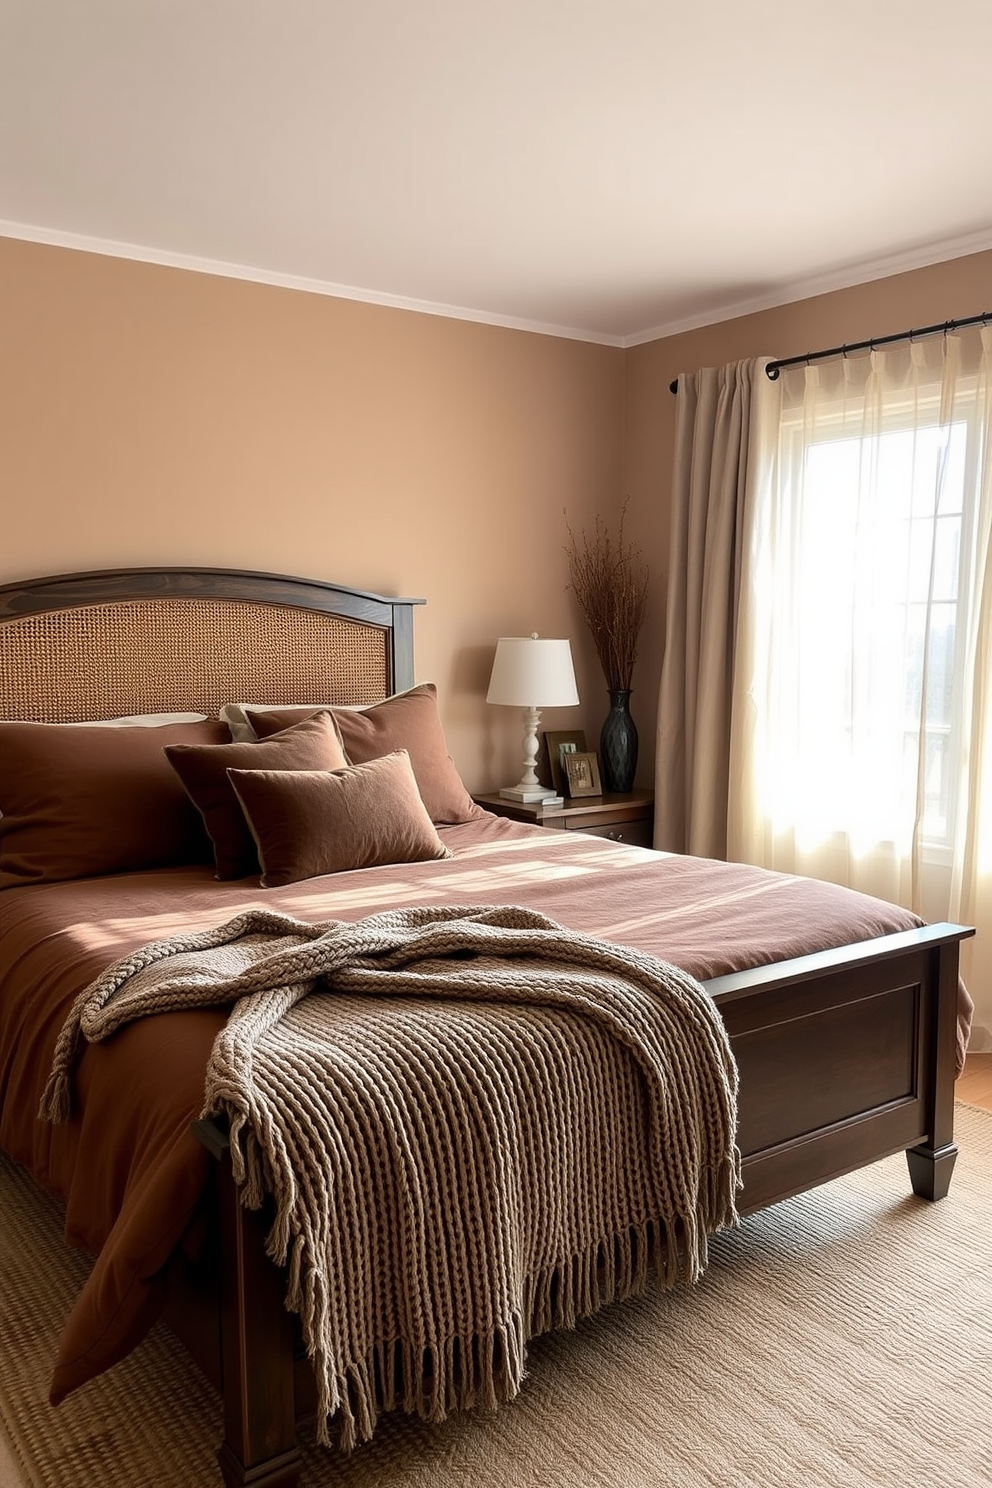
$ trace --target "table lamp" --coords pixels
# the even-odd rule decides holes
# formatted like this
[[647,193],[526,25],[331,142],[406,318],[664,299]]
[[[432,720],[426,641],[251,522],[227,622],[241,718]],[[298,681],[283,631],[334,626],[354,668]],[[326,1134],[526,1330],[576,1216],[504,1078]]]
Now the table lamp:
[[536,633],[528,637],[499,638],[497,645],[487,697],[488,703],[522,707],[524,727],[524,773],[517,786],[501,788],[500,795],[521,802],[538,802],[555,796],[555,790],[540,785],[536,773],[538,742],[537,733],[541,708],[573,706],[579,702],[568,639],[540,639]]

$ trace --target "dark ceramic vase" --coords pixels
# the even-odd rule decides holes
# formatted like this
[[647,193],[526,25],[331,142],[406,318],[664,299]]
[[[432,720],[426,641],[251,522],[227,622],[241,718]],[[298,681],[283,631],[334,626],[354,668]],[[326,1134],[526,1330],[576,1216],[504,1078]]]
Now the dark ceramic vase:
[[602,781],[603,791],[627,793],[633,788],[638,752],[638,737],[636,727],[629,711],[630,690],[617,689],[609,692],[610,710],[603,724],[600,739]]

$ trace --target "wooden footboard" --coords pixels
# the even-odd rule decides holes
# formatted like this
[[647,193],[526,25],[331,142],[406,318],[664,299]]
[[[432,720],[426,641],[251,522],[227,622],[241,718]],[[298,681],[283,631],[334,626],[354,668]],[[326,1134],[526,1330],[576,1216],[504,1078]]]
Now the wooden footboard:
[[720,978],[707,983],[728,1029],[740,1073],[739,1140],[744,1184],[740,1211],[751,1212],[900,1150],[906,1149],[913,1191],[924,1198],[937,1199],[946,1195],[954,1162],[953,1117],[959,942],[973,932],[955,925],[939,924]]
[[[972,931],[943,923],[712,980],[707,985],[725,1020],[740,1071],[739,1128],[743,1175],[742,1214],[758,1209],[901,1150],[906,1150],[913,1192],[931,1201],[946,1195],[954,1163],[953,1114],[959,945]],[[231,1174],[226,1137],[211,1122],[199,1122],[194,1129],[217,1158],[222,1244],[221,1307],[214,1324],[219,1364],[213,1372],[223,1390],[225,1434],[218,1458],[227,1488],[294,1488],[301,1470],[295,1420],[313,1406],[304,1396],[292,1319],[284,1307],[282,1275],[264,1256],[265,1217],[242,1209]]]

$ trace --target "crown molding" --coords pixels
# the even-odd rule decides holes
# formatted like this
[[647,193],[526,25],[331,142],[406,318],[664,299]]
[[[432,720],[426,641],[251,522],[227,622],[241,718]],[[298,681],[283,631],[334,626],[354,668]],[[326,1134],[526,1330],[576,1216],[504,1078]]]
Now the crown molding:
[[299,276],[133,244],[96,238],[70,232],[0,219],[0,236],[101,255],[262,284],[451,319],[463,320],[552,337],[576,340],[620,348],[623,344],[621,336],[595,332],[591,330],[532,321],[470,308],[432,302]]
[[789,282],[764,295],[715,307],[711,310],[624,337],[621,344],[627,348],[670,337],[707,326],[837,291],[992,249],[992,226],[972,233],[942,240],[879,258],[861,261],[838,270]]
[[427,301],[196,256],[0,219],[0,236],[15,239],[304,292],[541,335],[625,349],[865,283],[992,249],[992,227],[878,258],[858,262],[835,271],[788,282],[760,296],[720,304],[695,315],[674,320],[629,335],[613,334],[522,319],[469,308]]

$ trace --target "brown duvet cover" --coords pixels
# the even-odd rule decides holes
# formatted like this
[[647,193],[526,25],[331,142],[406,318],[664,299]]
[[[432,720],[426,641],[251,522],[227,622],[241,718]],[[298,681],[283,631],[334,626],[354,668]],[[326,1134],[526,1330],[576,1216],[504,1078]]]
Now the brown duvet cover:
[[[567,926],[655,954],[704,979],[914,927],[921,921],[905,910],[828,884],[707,860],[655,854],[588,836],[527,827],[488,816],[442,832],[450,860],[350,872],[265,891],[252,880],[218,883],[206,867],[181,868],[11,889],[0,894],[0,1145],[66,1204],[66,1239],[97,1257],[91,1275],[66,1323],[51,1387],[56,1400],[125,1355],[145,1333],[162,1306],[162,1271],[179,1246],[193,1252],[203,1236],[196,1220],[211,1161],[188,1128],[200,1113],[207,1056],[225,1015],[221,1010],[161,1014],[132,1023],[101,1044],[87,1046],[74,1072],[72,1119],[55,1127],[36,1119],[58,1034],[74,997],[112,961],[149,941],[222,923],[249,906],[262,906],[310,921],[355,920],[382,909],[417,904],[524,904]],[[963,1001],[959,1039],[966,1037],[967,1001]]]

